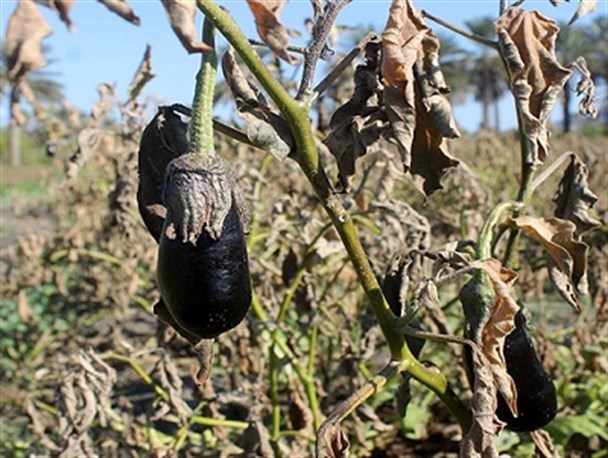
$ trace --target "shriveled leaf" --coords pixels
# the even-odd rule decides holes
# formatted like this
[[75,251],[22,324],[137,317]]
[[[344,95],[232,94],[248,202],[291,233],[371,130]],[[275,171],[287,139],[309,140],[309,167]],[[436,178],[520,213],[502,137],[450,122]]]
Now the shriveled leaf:
[[287,47],[289,43],[289,35],[286,29],[281,23],[279,19],[280,13],[288,0],[246,0],[254,17],[257,31],[262,41],[280,58],[291,64],[298,64],[298,59],[287,53]]
[[347,458],[349,455],[349,439],[341,428],[339,424],[332,424],[327,428],[319,430],[317,437],[316,452],[316,456],[319,458]]
[[473,396],[471,400],[471,407],[473,418],[472,427],[461,442],[460,453],[460,458],[498,458],[498,453],[496,447],[496,440],[503,426],[497,420],[495,414],[497,403],[497,393],[495,383],[487,361],[479,351],[473,351],[472,355],[474,378]]
[[258,456],[264,458],[273,458],[275,455],[272,447],[270,443],[270,434],[259,417],[250,422],[249,426],[237,440],[236,444],[244,450],[246,456]]
[[287,122],[277,113],[268,106],[263,95],[245,76],[238,65],[231,50],[224,54],[222,61],[222,68],[226,81],[232,94],[235,99],[238,113],[245,123],[245,131],[248,138],[256,145],[272,154],[276,158],[281,161],[285,159],[294,147],[294,142]]
[[34,0],[39,4],[49,7],[57,12],[62,22],[64,22],[69,30],[73,30],[73,23],[70,19],[69,14],[74,4],[74,0]]
[[129,85],[128,92],[129,95],[127,103],[137,98],[147,83],[156,76],[156,75],[152,69],[151,60],[151,46],[147,45],[141,62],[134,76]]
[[29,0],[20,0],[8,21],[4,49],[8,73],[8,80],[14,87],[21,82],[29,71],[44,67],[47,63],[42,54],[42,40],[52,33],[52,29],[33,2]]
[[548,141],[549,133],[546,124],[559,94],[572,72],[559,63],[555,54],[555,41],[559,29],[554,21],[546,18],[536,11],[528,11],[512,6],[495,22],[501,53],[508,66],[511,88],[523,121],[528,154],[525,158],[526,163],[538,165],[544,163],[550,149]]
[[580,98],[579,105],[579,113],[582,115],[594,118],[597,116],[598,112],[594,104],[595,100],[595,86],[590,72],[587,67],[586,60],[582,57],[578,57],[571,65],[571,67],[577,69],[581,76],[576,86],[576,90],[577,94]]
[[24,323],[29,323],[33,321],[33,311],[28,302],[25,290],[21,289],[18,294],[17,309],[17,313],[20,320]]
[[313,414],[303,395],[297,390],[292,390],[290,393],[290,400],[287,417],[290,424],[290,429],[298,431],[312,432],[314,428],[313,424],[314,422]]
[[577,240],[575,236],[576,225],[572,222],[557,218],[543,218],[528,216],[522,216],[512,220],[523,232],[537,240],[545,249],[549,256],[548,266],[551,279],[561,295],[578,311],[582,310],[576,293],[586,293],[587,285],[586,281],[587,259],[588,246],[584,243]]
[[445,138],[454,138],[460,135],[451,114],[451,108],[445,96],[450,91],[444,80],[438,61],[439,42],[409,1],[393,0],[386,27],[382,35],[383,49],[382,65],[381,69],[385,84],[384,98],[387,114],[392,130],[389,136],[398,145],[405,172],[411,173],[416,186],[428,196],[442,187],[441,180],[447,171],[459,163],[449,155]]
[[164,353],[157,367],[157,373],[161,387],[167,392],[169,398],[168,401],[173,411],[179,418],[183,424],[186,424],[193,411],[184,400],[182,391],[183,383],[178,371],[175,365],[167,353]]
[[196,381],[199,387],[202,387],[207,381],[211,375],[213,358],[213,347],[214,339],[199,339],[201,340],[192,346],[199,362],[199,369],[196,374]]
[[533,441],[535,445],[536,455],[541,458],[555,458],[559,457],[559,455],[548,432],[544,430],[540,429],[530,433],[530,436]]
[[582,160],[574,154],[572,154],[570,163],[560,181],[557,192],[553,198],[556,207],[554,212],[554,216],[574,222],[576,226],[576,234],[579,236],[583,233],[601,224],[598,220],[594,219],[590,214],[591,209],[599,198],[589,189],[588,176],[588,169]]
[[198,39],[198,34],[195,25],[195,17],[197,9],[195,1],[189,0],[162,0],[162,3],[167,13],[171,27],[181,43],[189,53],[208,53],[211,49],[208,45]]
[[110,10],[127,21],[135,25],[140,25],[140,19],[133,11],[129,4],[124,0],[97,0],[105,6]]
[[92,107],[87,127],[92,128],[99,128],[101,127],[100,123],[112,106],[112,99],[116,94],[115,86],[106,83],[102,83],[96,88],[99,95],[99,99]]
[[568,24],[570,25],[574,23],[574,22],[590,13],[594,12],[597,7],[597,0],[579,0],[579,4],[577,10],[570,20]]

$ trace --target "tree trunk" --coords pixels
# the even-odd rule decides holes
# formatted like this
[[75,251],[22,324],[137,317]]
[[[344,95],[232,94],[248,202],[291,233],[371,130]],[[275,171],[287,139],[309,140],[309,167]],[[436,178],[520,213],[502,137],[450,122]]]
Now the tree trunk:
[[563,132],[567,133],[571,131],[571,122],[570,107],[571,93],[569,81],[565,83],[563,90],[564,95],[563,100]]
[[494,126],[496,131],[500,131],[500,114],[499,99],[495,99],[494,104]]
[[8,144],[10,161],[10,165],[15,167],[21,165],[21,151],[20,147],[21,131],[21,127],[18,122],[18,121],[14,116],[14,105],[18,103],[18,93],[14,87],[11,91],[10,101],[11,99],[10,110],[10,120],[8,128]]
[[483,77],[482,82],[483,86],[482,91],[482,114],[481,129],[485,130],[489,128],[489,122],[490,114],[489,116],[490,102],[490,89],[488,65],[487,59],[484,54],[483,61]]

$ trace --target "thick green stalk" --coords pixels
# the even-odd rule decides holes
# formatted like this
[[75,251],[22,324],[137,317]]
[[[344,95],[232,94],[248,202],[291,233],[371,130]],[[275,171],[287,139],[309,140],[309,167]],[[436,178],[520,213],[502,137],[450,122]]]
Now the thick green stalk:
[[203,41],[211,47],[211,51],[207,53],[202,54],[201,66],[196,78],[195,93],[192,106],[192,117],[190,135],[190,152],[198,154],[205,160],[209,160],[215,156],[212,111],[217,69],[217,58],[214,47],[214,29],[213,25],[209,20],[205,19],[203,29]]

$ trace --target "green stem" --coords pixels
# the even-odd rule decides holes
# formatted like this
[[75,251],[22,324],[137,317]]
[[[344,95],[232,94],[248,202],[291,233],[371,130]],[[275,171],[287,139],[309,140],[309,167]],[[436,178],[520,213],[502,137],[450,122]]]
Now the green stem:
[[215,156],[212,113],[213,107],[213,100],[217,68],[217,57],[214,48],[214,29],[213,25],[209,20],[205,19],[203,27],[203,41],[211,47],[211,51],[207,53],[202,54],[201,66],[196,78],[195,93],[192,106],[192,115],[190,137],[190,152],[198,154],[205,160],[209,160]]
[[492,257],[492,243],[494,234],[494,230],[500,221],[505,212],[516,211],[522,207],[521,203],[513,202],[503,202],[494,207],[484,224],[479,235],[476,252],[477,252],[477,259],[486,259]]

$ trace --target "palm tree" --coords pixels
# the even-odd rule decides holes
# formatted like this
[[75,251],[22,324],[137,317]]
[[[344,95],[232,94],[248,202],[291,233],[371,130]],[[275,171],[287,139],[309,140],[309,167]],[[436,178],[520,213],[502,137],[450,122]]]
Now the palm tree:
[[[19,85],[10,88],[9,103],[10,119],[8,129],[8,137],[10,164],[13,166],[21,166],[21,152],[20,143],[22,127],[20,123],[14,116],[14,112],[13,107],[19,103],[25,83],[36,101],[47,105],[59,103],[64,99],[63,86],[56,81],[57,74],[43,70],[36,70],[29,73],[26,77],[25,81]],[[8,69],[4,47],[0,41],[0,49],[2,49],[2,56],[0,60],[0,93],[4,95],[9,90],[8,77]],[[42,46],[42,50],[43,54],[48,54],[50,49],[46,46]],[[47,59],[49,63],[53,61]]]
[[[499,131],[500,125],[500,121],[499,102],[508,87],[506,76],[503,65],[499,57],[489,53],[485,45],[478,56],[474,61],[470,73],[470,85],[474,92],[475,100],[481,102],[482,106],[482,116],[481,129],[485,129],[489,128],[490,120],[490,108],[493,104],[494,110],[494,128]],[[471,32],[477,35],[492,39],[496,39],[493,19],[488,17],[472,20],[465,23]]]
[[[565,65],[572,63],[578,56],[589,57],[598,46],[605,46],[605,42],[595,43],[580,25],[569,25],[564,22],[559,23],[560,31],[557,38],[556,45],[556,53],[561,62]],[[563,115],[563,132],[570,132],[571,128],[571,103],[573,91],[573,84],[572,79],[569,79],[564,86],[562,103]]]
[[469,68],[473,56],[469,51],[461,47],[457,39],[450,35],[439,33],[438,37],[441,45],[439,50],[441,69],[447,83],[451,87],[450,100],[453,104],[464,103],[469,92]]

